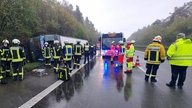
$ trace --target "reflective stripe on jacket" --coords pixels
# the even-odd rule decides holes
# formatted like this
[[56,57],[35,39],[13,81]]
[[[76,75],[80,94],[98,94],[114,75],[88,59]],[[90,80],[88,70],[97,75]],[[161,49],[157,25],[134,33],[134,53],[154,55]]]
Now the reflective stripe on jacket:
[[66,45],[65,45],[63,49],[64,53],[64,58],[63,59],[67,61],[68,60],[72,60],[72,56],[73,54],[72,49],[73,51],[72,47],[73,46],[68,44]]
[[167,53],[169,61],[169,62],[171,65],[184,66],[192,66],[192,41],[190,39],[186,39],[180,38],[181,39],[177,39],[175,43],[171,44],[168,49]]
[[50,56],[51,51],[50,47],[43,47],[43,52],[44,58],[51,58],[51,54]]
[[135,49],[133,44],[132,43],[129,47],[129,48],[126,49],[126,57],[133,57],[134,55]]
[[76,44],[74,47],[74,54],[77,55],[82,55],[82,45],[80,44]]
[[23,49],[19,46],[12,46],[14,47],[10,47],[10,51],[12,62],[22,62],[23,60],[23,59],[24,55],[23,57],[24,50],[21,50]]
[[161,62],[161,60],[165,60],[165,49],[163,45],[157,42],[151,42],[153,43],[149,44],[145,50],[144,58],[148,59],[147,60],[147,63],[152,64],[160,64]]
[[61,55],[61,46],[54,46],[53,49],[53,58],[55,59],[59,59]]

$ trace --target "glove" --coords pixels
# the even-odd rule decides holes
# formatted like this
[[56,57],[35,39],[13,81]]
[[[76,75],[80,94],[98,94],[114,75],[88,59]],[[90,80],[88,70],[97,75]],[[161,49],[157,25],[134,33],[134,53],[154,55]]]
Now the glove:
[[147,60],[147,58],[144,58],[144,60]]
[[166,60],[161,60],[161,64],[162,63]]
[[170,58],[171,57],[167,56],[167,60],[170,60]]

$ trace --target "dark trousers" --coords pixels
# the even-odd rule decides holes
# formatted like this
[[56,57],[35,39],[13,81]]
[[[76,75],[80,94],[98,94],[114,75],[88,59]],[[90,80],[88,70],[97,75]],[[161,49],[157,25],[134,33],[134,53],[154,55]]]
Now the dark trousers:
[[47,66],[51,66],[51,62],[50,58],[45,58],[45,65]]
[[[175,86],[177,78],[178,80],[177,86],[178,85],[179,86],[183,86],[184,84],[184,82],[186,78],[186,71],[188,67],[189,66],[181,66],[171,65],[171,71],[172,73],[171,80],[170,84],[174,86]],[[179,75],[179,80],[178,78]]]
[[10,63],[12,62],[8,61],[1,61],[1,66],[2,68],[1,73],[5,75],[6,76],[10,76]]
[[72,65],[71,67],[72,60],[67,60],[66,62],[65,60],[65,65],[68,69],[69,67],[69,72],[73,71],[72,70]]
[[89,53],[85,53],[84,56],[84,64],[85,64],[87,60],[89,64]]
[[59,62],[60,64],[59,57],[58,59],[54,59],[54,72],[57,73],[59,68]]
[[80,65],[81,55],[74,55],[74,68],[73,66],[74,70],[76,67],[76,65],[78,69]]
[[146,68],[147,68],[145,76],[145,80],[146,79],[150,78],[148,77],[151,76],[151,79],[152,81],[155,80],[158,68],[159,68],[159,64],[146,64]]
[[16,77],[19,76],[20,80],[23,79],[24,75],[23,71],[22,67],[23,69],[22,65],[23,67],[23,62],[12,62],[13,73],[13,77],[15,81],[16,79]]

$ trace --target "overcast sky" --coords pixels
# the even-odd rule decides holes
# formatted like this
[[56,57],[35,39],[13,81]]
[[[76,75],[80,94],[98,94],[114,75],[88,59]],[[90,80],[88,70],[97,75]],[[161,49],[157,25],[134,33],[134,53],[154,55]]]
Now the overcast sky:
[[74,9],[75,8],[77,4],[79,6],[84,18],[88,17],[90,21],[92,21],[98,31],[102,33],[115,32],[120,32],[124,33],[124,36],[129,37],[131,34],[139,29],[143,28],[143,27],[151,24],[157,19],[164,19],[170,15],[174,10],[174,7],[179,7],[183,6],[184,3],[191,1],[192,0],[68,0],[70,4],[74,5]]

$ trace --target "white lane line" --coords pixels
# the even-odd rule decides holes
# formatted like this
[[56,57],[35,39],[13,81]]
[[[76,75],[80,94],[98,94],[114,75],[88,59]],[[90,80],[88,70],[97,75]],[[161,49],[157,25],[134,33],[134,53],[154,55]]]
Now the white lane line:
[[[30,108],[36,104],[42,99],[50,93],[65,81],[59,80],[57,81],[41,92],[29,100],[19,107],[20,108]],[[79,68],[80,69],[77,69],[73,70],[71,74],[70,73],[71,76],[75,74],[77,72],[83,67],[87,64],[86,62],[86,64],[82,64]],[[95,59],[95,57],[92,58]]]
[[141,70],[142,70],[142,72],[146,73],[146,70],[141,67],[137,67]]

